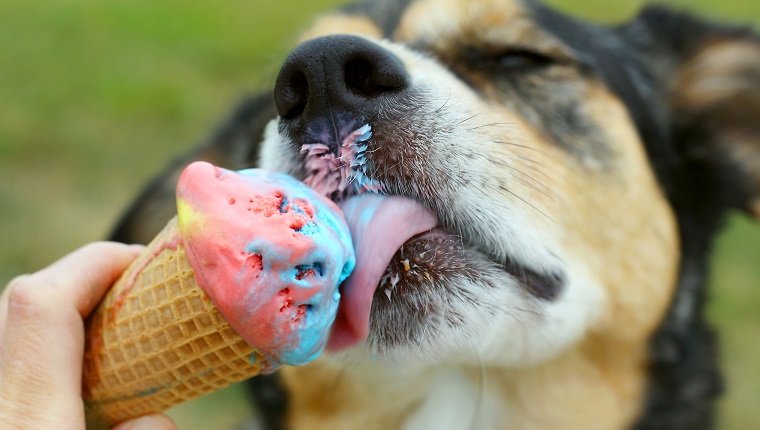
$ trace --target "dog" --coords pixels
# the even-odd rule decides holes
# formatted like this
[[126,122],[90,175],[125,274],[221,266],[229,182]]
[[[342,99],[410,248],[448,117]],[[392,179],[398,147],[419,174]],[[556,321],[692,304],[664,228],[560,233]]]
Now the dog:
[[[336,164],[325,173],[336,182],[324,192],[337,201],[367,192],[404,197],[437,220],[434,229],[398,237],[404,216],[390,221],[377,247],[393,247],[389,261],[371,261],[381,269],[364,295],[346,290],[326,354],[311,364],[252,379],[249,385],[267,429],[710,429],[715,425],[715,404],[722,391],[715,335],[704,316],[706,272],[713,240],[731,209],[760,218],[760,37],[749,28],[717,23],[659,6],[646,7],[627,23],[610,26],[581,21],[532,0],[389,0],[350,5],[317,19],[285,61],[270,91],[248,98],[209,140],[175,162],[149,184],[114,229],[112,240],[146,243],[174,213],[174,186],[180,170],[192,160],[205,160],[233,170],[255,166],[286,172],[315,186],[317,171],[328,160]],[[344,163],[341,150],[358,129],[366,137],[361,163]]]

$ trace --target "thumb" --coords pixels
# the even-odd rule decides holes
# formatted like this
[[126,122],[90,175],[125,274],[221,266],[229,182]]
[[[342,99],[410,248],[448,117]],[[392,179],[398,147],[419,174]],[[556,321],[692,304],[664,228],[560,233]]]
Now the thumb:
[[111,429],[112,430],[176,430],[176,426],[172,420],[167,416],[163,414],[152,414],[129,420],[121,423]]

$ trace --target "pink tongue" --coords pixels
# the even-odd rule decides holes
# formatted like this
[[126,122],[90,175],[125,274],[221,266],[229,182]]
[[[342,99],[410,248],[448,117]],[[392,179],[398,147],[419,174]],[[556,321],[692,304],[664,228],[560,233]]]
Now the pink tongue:
[[381,196],[376,194],[366,193],[351,198],[340,204],[350,229],[355,249],[357,264],[352,274],[343,284],[341,288],[342,298],[327,346],[328,351],[336,351],[350,347],[364,340],[368,336],[369,317],[373,296],[391,259],[396,252],[407,240],[416,235],[432,229],[437,225],[437,219],[435,215],[416,201],[398,196]]

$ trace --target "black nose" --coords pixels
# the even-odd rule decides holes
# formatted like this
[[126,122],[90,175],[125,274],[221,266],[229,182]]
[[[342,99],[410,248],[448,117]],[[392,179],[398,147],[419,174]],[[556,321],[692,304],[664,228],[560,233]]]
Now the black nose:
[[340,111],[349,112],[365,112],[375,104],[380,103],[384,97],[404,90],[408,84],[408,75],[404,66],[398,57],[376,44],[359,37],[343,35],[333,35],[310,40],[296,48],[287,58],[276,80],[274,98],[278,113],[282,118],[290,120],[298,119],[309,120]]

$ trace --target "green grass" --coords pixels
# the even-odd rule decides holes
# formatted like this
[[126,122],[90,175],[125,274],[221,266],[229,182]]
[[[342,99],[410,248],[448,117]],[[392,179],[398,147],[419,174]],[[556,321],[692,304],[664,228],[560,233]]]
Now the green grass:
[[[0,7],[0,189],[0,286],[17,274],[36,270],[77,246],[105,236],[112,223],[143,183],[174,155],[207,136],[245,92],[267,89],[299,28],[304,27],[316,11],[328,9],[336,0],[289,1],[285,3],[244,0],[212,2],[197,0],[66,0],[3,0]],[[723,333],[724,358],[731,391],[723,405],[724,429],[755,429],[760,418],[760,379],[757,375],[760,352],[760,228],[736,217],[718,243],[710,315]],[[237,386],[171,411],[183,430],[230,427],[248,412]],[[750,23],[760,20],[760,3],[755,0],[685,0],[675,3],[717,18],[731,18]],[[556,1],[562,8],[582,16],[613,22],[633,14],[642,1],[610,2],[606,0]]]

